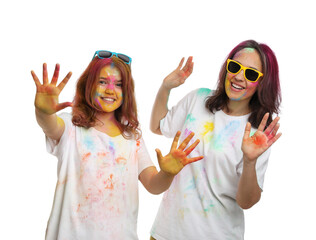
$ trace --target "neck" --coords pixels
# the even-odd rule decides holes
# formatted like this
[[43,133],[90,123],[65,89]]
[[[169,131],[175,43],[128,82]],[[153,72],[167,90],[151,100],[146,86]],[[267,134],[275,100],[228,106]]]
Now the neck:
[[249,113],[250,113],[249,102],[249,100],[245,101],[240,100],[238,101],[233,100],[229,100],[227,106],[223,110],[226,114],[234,116],[240,116],[245,115]]
[[[116,124],[117,122],[117,121],[115,117],[114,112],[100,112],[96,114],[97,119],[102,122],[99,124]],[[98,123],[97,124],[98,126]]]
[[115,136],[121,135],[121,131],[119,127],[119,124],[114,115],[114,112],[109,112],[111,113],[102,112],[104,113],[98,113],[97,116],[96,116],[99,121],[97,121],[95,126],[93,127],[96,129],[112,137],[117,137]]

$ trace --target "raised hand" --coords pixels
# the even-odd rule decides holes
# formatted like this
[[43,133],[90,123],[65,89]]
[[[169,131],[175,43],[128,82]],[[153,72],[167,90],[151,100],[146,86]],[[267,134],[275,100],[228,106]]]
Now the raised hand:
[[185,81],[191,74],[193,70],[193,67],[194,63],[192,62],[193,58],[194,57],[189,57],[184,67],[182,69],[182,66],[184,62],[184,58],[182,58],[180,62],[178,67],[165,78],[163,82],[163,86],[170,90],[171,89],[177,87],[185,82]]
[[277,133],[280,126],[278,122],[280,118],[276,117],[266,129],[264,132],[265,127],[270,113],[266,113],[263,118],[257,130],[254,135],[250,137],[251,126],[252,125],[248,122],[246,126],[242,144],[242,149],[244,156],[244,160],[250,161],[251,162],[255,162],[257,158],[269,148],[272,144],[278,140],[281,135],[281,133]]
[[184,150],[188,144],[191,139],[193,138],[194,134],[192,131],[189,136],[181,143],[179,147],[177,147],[178,145],[179,138],[181,133],[182,132],[178,131],[173,141],[169,154],[164,157],[162,155],[160,150],[156,149],[157,156],[159,164],[161,170],[168,174],[175,175],[180,172],[183,167],[188,164],[203,159],[203,156],[196,157],[192,158],[187,158],[187,157],[194,149],[198,144],[200,140],[197,140],[190,146],[185,150]]
[[59,103],[58,100],[59,95],[67,83],[70,78],[72,74],[70,71],[58,86],[56,86],[57,84],[59,73],[60,66],[57,63],[56,65],[53,77],[50,83],[49,83],[48,79],[47,66],[45,62],[43,65],[43,84],[41,84],[39,80],[34,71],[31,71],[32,76],[36,85],[36,89],[35,106],[39,111],[48,114],[53,114],[63,109],[72,105],[72,103],[70,102]]

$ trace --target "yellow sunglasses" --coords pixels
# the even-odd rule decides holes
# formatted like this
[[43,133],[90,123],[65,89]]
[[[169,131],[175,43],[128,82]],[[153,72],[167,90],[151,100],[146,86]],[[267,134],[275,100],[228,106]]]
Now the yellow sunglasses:
[[238,62],[231,59],[227,59],[227,66],[226,68],[228,72],[233,74],[237,74],[242,70],[243,70],[245,79],[251,82],[255,82],[264,74],[255,69],[243,66],[243,65]]

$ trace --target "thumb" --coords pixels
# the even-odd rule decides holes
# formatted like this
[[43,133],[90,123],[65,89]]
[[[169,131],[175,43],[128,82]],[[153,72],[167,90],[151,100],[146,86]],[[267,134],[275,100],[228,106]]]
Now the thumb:
[[158,161],[160,161],[163,157],[161,152],[158,148],[156,149],[155,149],[157,156]]
[[67,107],[72,107],[72,102],[63,102],[65,103],[61,103],[56,106],[56,112],[57,112]]

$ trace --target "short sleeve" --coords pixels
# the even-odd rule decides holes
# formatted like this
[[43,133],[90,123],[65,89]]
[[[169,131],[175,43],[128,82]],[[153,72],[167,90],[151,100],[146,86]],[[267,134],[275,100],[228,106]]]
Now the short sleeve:
[[149,154],[144,141],[143,138],[139,138],[141,139],[137,140],[137,151],[138,169],[138,175],[145,169],[151,166],[155,166],[154,165]]
[[170,138],[175,136],[174,135],[178,132],[177,131],[181,130],[185,122],[187,115],[189,111],[190,105],[195,97],[198,90],[194,90],[187,94],[183,99],[179,101],[177,105],[173,106],[168,112],[164,118],[160,120],[160,129],[163,135]]
[[61,147],[62,146],[65,144],[66,140],[66,136],[69,135],[68,133],[74,130],[74,126],[72,123],[71,118],[72,120],[72,115],[68,113],[63,113],[57,116],[63,120],[65,125],[65,129],[62,136],[61,137],[59,142],[50,138],[46,136],[46,150],[51,154],[58,157],[59,156],[62,154]]
[[[271,151],[271,148],[270,148],[267,150],[257,159],[256,168],[257,181],[260,188],[263,190],[264,178],[264,176],[268,166],[268,162]],[[242,160],[241,163],[238,167],[237,172],[239,176],[242,174],[243,166]]]

